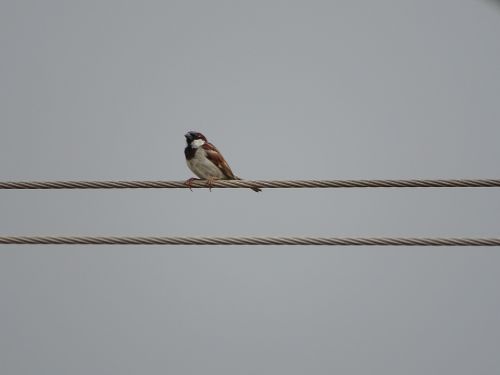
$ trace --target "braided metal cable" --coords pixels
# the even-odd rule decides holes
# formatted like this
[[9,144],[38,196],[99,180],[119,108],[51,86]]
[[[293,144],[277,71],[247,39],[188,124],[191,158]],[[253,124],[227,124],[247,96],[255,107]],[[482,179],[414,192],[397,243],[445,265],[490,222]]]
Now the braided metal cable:
[[311,237],[164,237],[154,236],[140,237],[72,236],[68,237],[62,236],[2,236],[0,240],[0,244],[27,244],[32,245],[36,244],[55,245],[298,245],[305,246],[309,245],[346,246],[500,246],[500,238],[389,238],[385,237],[375,238]]
[[[212,188],[324,188],[430,188],[475,187],[500,187],[500,179],[436,179],[432,180],[412,179],[410,180],[217,180],[213,182]],[[6,181],[0,183],[0,189],[101,189],[176,188],[188,188],[185,181]],[[194,180],[191,188],[207,188],[207,182],[203,180]]]

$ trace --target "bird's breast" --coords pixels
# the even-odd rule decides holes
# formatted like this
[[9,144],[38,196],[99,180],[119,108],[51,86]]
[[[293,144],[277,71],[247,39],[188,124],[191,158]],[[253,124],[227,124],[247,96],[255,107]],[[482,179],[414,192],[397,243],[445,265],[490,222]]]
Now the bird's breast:
[[196,148],[192,154],[190,158],[188,156],[186,151],[186,161],[188,166],[194,174],[203,179],[212,178],[217,178],[221,179],[226,178],[222,172],[213,162],[208,159],[206,155],[206,151],[202,148]]

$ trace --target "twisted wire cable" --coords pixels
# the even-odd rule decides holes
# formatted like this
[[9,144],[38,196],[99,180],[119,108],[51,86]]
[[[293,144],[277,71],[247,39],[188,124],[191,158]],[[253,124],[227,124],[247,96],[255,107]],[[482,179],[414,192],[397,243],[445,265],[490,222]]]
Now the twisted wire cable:
[[123,237],[109,236],[0,236],[0,244],[33,245],[37,244],[48,245],[290,245],[297,245],[306,246],[310,245],[321,246],[500,246],[500,238],[390,238],[386,237],[370,238],[326,237],[202,237],[176,237],[154,236],[133,237],[129,236]]
[[[212,188],[334,188],[459,188],[500,187],[500,179],[412,179],[408,180],[217,180],[213,182]],[[153,181],[8,181],[0,182],[0,189],[140,189],[163,188],[171,189],[176,188],[188,188],[185,181]],[[194,180],[191,188],[208,188],[206,180]]]

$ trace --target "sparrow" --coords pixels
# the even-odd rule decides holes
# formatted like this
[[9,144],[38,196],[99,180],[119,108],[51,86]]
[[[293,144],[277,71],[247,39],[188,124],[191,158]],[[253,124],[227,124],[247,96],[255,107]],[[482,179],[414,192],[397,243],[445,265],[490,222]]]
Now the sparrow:
[[[213,144],[209,143],[204,135],[195,131],[189,131],[185,136],[187,144],[184,151],[187,164],[191,171],[197,176],[202,179],[206,179],[210,190],[214,181],[218,179],[229,180],[240,180],[240,178],[234,175],[228,164],[220,152]],[[186,185],[191,189],[192,183],[196,178],[191,178],[186,181]],[[255,191],[260,192],[261,188],[250,188]]]

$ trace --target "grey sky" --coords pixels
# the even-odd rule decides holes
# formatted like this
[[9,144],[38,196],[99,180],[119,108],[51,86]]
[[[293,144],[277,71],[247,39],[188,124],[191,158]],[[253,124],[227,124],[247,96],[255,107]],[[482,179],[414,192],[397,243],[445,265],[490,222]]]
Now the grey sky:
[[[200,130],[221,150],[236,174],[251,179],[421,178],[498,178],[500,126],[500,8],[491,1],[456,0],[306,1],[5,1],[0,2],[0,180],[186,179],[191,176],[183,157],[185,131]],[[499,254],[495,249],[218,247],[0,247],[0,374],[57,374],[192,373],[237,374],[272,373],[489,374],[498,372],[500,339]],[[0,191],[1,235],[309,235],[346,236],[499,236],[500,206],[497,190],[266,190],[260,194],[238,189],[231,190],[85,191]]]

